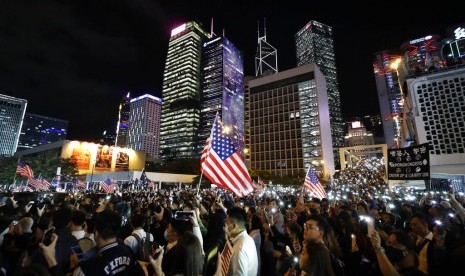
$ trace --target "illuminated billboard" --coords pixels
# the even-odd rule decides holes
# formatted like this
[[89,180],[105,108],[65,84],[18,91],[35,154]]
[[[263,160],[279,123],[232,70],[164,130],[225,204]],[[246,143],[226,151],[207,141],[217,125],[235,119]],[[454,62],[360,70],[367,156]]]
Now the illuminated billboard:
[[242,55],[235,45],[225,38],[223,40],[223,86],[222,109],[222,120],[225,125],[230,127],[233,131],[232,136],[234,140],[235,147],[243,154],[244,144],[244,87],[243,62]]
[[71,157],[71,161],[75,163],[78,169],[80,174],[87,173],[92,171],[96,172],[117,171],[142,170],[145,165],[145,152],[133,150],[131,149],[91,143],[76,141],[67,141],[63,146],[61,157],[66,159]]

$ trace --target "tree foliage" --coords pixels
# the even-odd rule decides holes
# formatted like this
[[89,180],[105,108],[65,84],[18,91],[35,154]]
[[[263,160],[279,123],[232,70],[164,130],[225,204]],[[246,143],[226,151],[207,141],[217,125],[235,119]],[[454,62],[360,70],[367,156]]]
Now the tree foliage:
[[[56,176],[58,167],[61,167],[61,175],[65,175],[74,176],[78,174],[78,170],[75,164],[71,160],[70,158],[65,159],[60,157],[58,153],[54,151],[45,151],[47,152],[42,152],[34,156],[29,156],[21,157],[20,159],[27,163],[33,171],[36,178],[41,177],[50,181]],[[26,180],[25,178],[16,174],[16,169],[18,161],[18,157],[4,157],[0,159],[0,167],[2,168],[0,171],[0,184],[12,184],[16,178],[16,181]]]

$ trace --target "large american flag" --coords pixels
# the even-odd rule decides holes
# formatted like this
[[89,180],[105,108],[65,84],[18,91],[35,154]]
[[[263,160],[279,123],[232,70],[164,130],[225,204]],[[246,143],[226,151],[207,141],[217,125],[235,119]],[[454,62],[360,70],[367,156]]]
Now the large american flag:
[[248,194],[253,191],[253,184],[244,162],[242,155],[238,149],[234,145],[233,141],[224,130],[223,124],[216,118],[212,128],[211,136],[207,139],[201,158],[201,171],[214,185],[231,190],[240,197]]
[[113,192],[115,189],[116,185],[112,183],[112,181],[108,178],[105,180],[100,182],[100,186],[104,192],[109,193],[113,193]]
[[25,177],[28,179],[33,178],[34,176],[33,172],[29,165],[24,162],[25,161],[19,160],[18,161],[17,167],[16,169],[16,173],[20,174],[20,175]]
[[304,183],[304,187],[308,188],[312,193],[314,196],[320,198],[318,199],[327,198],[327,194],[315,173],[315,170],[310,166],[307,172]]

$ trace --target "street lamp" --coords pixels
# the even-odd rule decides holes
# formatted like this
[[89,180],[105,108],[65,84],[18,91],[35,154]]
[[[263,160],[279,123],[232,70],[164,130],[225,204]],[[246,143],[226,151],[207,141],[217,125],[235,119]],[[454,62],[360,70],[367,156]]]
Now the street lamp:
[[91,159],[91,174],[90,183],[92,183],[93,179],[93,175],[96,161],[95,159]]

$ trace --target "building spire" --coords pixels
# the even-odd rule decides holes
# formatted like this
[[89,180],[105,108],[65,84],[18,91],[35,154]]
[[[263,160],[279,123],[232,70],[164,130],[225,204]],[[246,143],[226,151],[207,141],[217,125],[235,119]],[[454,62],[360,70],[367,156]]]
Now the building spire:
[[259,21],[258,24],[258,28],[257,32],[258,36],[258,45],[255,60],[255,75],[258,76],[278,73],[277,53],[276,49],[266,41],[266,24],[264,18],[264,36],[260,37],[260,32]]

